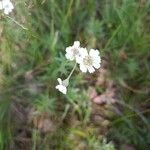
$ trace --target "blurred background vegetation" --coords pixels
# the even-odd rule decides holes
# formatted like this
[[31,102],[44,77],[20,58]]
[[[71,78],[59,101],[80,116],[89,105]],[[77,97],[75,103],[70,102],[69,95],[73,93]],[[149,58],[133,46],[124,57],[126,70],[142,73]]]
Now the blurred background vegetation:
[[[150,89],[150,52],[150,1],[148,0],[14,0],[15,9],[10,16],[27,28],[27,30],[19,26],[1,13],[0,16],[0,150],[48,150],[52,149],[73,150],[137,150],[149,150],[150,144],[150,117],[149,113],[150,109],[150,99],[149,95]],[[69,89],[67,95],[63,95],[55,89],[58,77],[66,78],[74,64],[67,61],[65,57],[65,47],[72,45],[75,40],[79,40],[84,47],[95,48],[100,49],[102,60],[102,66],[100,70],[93,74],[81,74],[78,67],[71,79]]]

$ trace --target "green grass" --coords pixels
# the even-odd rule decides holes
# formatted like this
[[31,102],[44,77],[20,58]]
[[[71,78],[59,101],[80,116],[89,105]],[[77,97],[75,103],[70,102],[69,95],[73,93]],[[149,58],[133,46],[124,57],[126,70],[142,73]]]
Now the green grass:
[[[119,145],[124,144],[132,144],[136,149],[143,150],[149,150],[149,132],[150,128],[149,121],[150,119],[148,115],[150,102],[149,101],[150,71],[149,58],[150,38],[149,19],[150,1],[134,0],[100,0],[46,0],[40,1],[16,0],[14,13],[9,15],[26,28],[27,30],[18,25],[5,16],[0,15],[0,150],[10,149],[17,150],[24,148],[33,150],[40,149],[44,150],[53,149],[75,149],[114,150],[107,145],[97,133],[96,127],[91,125],[91,103],[87,95],[88,88],[91,84],[85,81],[86,74],[81,73],[77,68],[71,78],[68,94],[64,96],[55,89],[58,77],[66,78],[74,64],[67,61],[65,57],[65,48],[70,45],[76,40],[79,40],[83,46],[100,49],[102,60],[108,61],[108,69],[110,72],[110,78],[116,83],[119,95],[120,104],[123,110],[120,116],[116,115],[110,119],[111,126],[106,136],[108,140],[116,142],[116,149],[119,149]],[[42,121],[42,123],[47,119],[53,124],[50,131],[42,133],[36,128]],[[32,116],[30,121],[29,116]],[[99,88],[94,85],[96,89]]]

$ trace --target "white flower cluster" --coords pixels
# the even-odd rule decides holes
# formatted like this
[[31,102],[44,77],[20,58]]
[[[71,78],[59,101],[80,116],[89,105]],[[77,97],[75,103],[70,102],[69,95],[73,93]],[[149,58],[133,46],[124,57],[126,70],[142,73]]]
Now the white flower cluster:
[[[101,65],[101,59],[99,51],[94,49],[90,49],[89,53],[88,50],[86,48],[80,47],[80,43],[79,41],[75,41],[73,45],[66,48],[66,55],[65,55],[67,59],[71,61],[75,60],[76,64],[79,64],[80,70],[85,73],[87,72],[91,73],[95,72],[95,69],[99,69]],[[67,83],[67,87],[64,81],[68,81],[66,82],[69,83],[69,79],[72,73],[71,71],[71,73],[67,79],[63,81],[59,78],[57,79],[59,83],[60,84],[56,86],[56,90],[57,89],[64,94],[68,93],[67,92],[67,88],[68,84]],[[74,72],[74,69],[73,70]]]
[[7,14],[11,13],[14,8],[14,7],[11,1],[9,0],[3,0],[1,1],[0,2],[0,10],[3,10],[4,12],[4,14],[9,15]]
[[98,50],[90,49],[89,54],[86,48],[84,48],[80,47],[80,43],[79,41],[75,41],[73,45],[74,46],[70,46],[66,48],[66,58],[70,60],[70,61],[74,60],[79,64],[80,68],[81,71],[85,73],[88,71],[91,73],[93,73],[95,70],[96,69],[100,68],[101,58],[100,59],[100,54]]

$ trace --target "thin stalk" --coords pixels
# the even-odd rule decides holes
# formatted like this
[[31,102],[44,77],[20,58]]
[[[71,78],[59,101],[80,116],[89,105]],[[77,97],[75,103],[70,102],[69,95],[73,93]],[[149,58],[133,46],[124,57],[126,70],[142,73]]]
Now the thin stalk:
[[73,68],[68,77],[66,78],[69,80],[74,71],[76,67],[77,63],[76,63]]
[[22,25],[14,19],[8,16],[5,16],[8,18],[19,26],[25,30],[29,30],[27,28]]

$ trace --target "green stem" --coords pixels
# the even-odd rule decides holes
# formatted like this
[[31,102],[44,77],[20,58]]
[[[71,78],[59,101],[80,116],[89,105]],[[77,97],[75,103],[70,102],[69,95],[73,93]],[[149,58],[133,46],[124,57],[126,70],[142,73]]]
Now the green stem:
[[73,68],[68,77],[66,78],[69,80],[74,71],[76,67],[77,63],[76,63]]
[[19,26],[25,30],[29,30],[28,29],[15,20],[12,18],[8,16],[5,16],[8,18]]

